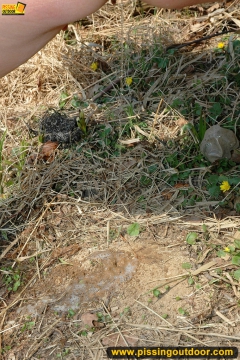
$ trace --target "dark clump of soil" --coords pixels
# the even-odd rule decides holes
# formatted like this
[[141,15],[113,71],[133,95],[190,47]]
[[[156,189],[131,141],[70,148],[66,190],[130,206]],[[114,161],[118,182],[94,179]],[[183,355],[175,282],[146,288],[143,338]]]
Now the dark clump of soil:
[[80,141],[81,137],[81,131],[77,124],[76,118],[72,118],[68,116],[64,113],[60,111],[58,111],[54,110],[49,110],[45,113],[40,121],[39,129],[41,134],[43,135],[43,142],[52,141],[57,141],[60,145],[65,145]]

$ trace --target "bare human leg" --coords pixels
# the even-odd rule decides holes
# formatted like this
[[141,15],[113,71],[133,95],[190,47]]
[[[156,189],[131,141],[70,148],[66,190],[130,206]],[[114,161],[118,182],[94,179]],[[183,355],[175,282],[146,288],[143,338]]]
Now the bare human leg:
[[[93,13],[105,4],[108,0],[45,0],[41,1],[37,0],[29,0],[26,5],[24,16],[0,15],[0,78],[4,76],[25,62],[43,47],[62,29],[69,23],[76,21]],[[198,0],[145,0],[149,3],[155,6],[166,8],[180,8],[198,3]],[[7,4],[6,0],[0,0],[0,5]],[[210,2],[207,0],[199,1],[204,2]]]

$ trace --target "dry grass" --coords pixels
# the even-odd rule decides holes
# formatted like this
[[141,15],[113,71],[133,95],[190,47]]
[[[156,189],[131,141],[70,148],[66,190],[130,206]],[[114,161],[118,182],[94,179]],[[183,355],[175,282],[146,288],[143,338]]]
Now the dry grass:
[[[45,309],[43,314],[35,319],[38,328],[20,330],[29,320],[19,316],[17,326],[9,331],[16,312],[37,290],[31,290],[44,276],[44,271],[60,256],[54,257],[52,252],[77,244],[86,248],[95,247],[108,248],[114,239],[121,237],[126,240],[126,228],[134,222],[139,223],[143,233],[156,237],[157,229],[162,226],[171,227],[173,222],[182,231],[196,231],[203,236],[201,244],[191,252],[208,252],[202,263],[208,266],[201,271],[211,271],[212,280],[215,275],[209,243],[227,246],[228,240],[240,225],[235,199],[239,199],[237,183],[226,196],[212,197],[209,192],[209,173],[222,174],[231,179],[239,177],[239,166],[222,165],[222,171],[203,160],[199,154],[198,138],[193,130],[182,133],[182,126],[191,123],[198,130],[199,116],[204,115],[212,125],[216,122],[227,123],[239,133],[239,85],[233,80],[239,66],[240,54],[233,45],[240,35],[233,34],[223,40],[230,45],[226,52],[215,49],[222,38],[215,38],[198,46],[166,53],[166,47],[176,42],[188,41],[224,28],[234,29],[240,24],[239,3],[235,1],[213,17],[197,13],[201,21],[193,21],[193,10],[184,13],[159,10],[154,16],[132,17],[134,7],[119,4],[115,7],[108,4],[90,18],[91,24],[86,28],[77,23],[69,26],[69,32],[60,34],[41,51],[25,64],[0,80],[0,130],[7,133],[0,162],[2,192],[0,218],[3,252],[0,257],[3,263],[2,280],[10,268],[26,275],[20,289],[7,297],[3,285],[2,328],[8,331],[2,333],[5,360],[10,358],[5,348],[10,345],[15,357],[17,348],[21,359],[52,358],[46,350],[45,339],[53,337],[53,343],[61,342],[71,348],[72,355],[61,352],[61,358],[77,359],[77,352],[83,358],[101,359],[106,357],[102,340],[112,333],[118,333],[123,342],[130,336],[138,339],[140,346],[156,346],[160,344],[203,345],[229,345],[240,340],[224,317],[210,325],[202,311],[202,323],[195,325],[193,315],[189,321],[183,318],[173,323],[164,321],[157,312],[141,302],[147,303],[146,297],[132,304],[134,324],[128,317],[115,319],[89,337],[80,336],[73,327],[75,319],[61,318],[57,319]],[[78,106],[83,109],[88,127],[87,137],[69,149],[59,148],[53,162],[38,161],[37,156],[31,161],[33,154],[41,152],[41,144],[28,127],[38,131],[38,122],[48,108],[59,108],[60,101],[64,101],[64,110],[71,118],[78,115]],[[234,304],[233,311],[237,311],[240,285],[228,273],[234,269],[229,258],[227,263],[217,263],[216,267],[222,269],[222,279],[231,287],[230,296]],[[209,302],[210,314],[215,305],[210,294],[213,288],[219,297],[220,287],[208,286],[205,296]],[[213,102],[221,102],[222,110],[219,116],[213,110]],[[99,306],[106,315],[109,309],[104,300]],[[194,292],[194,299],[204,304],[200,292]],[[204,239],[203,222],[208,230],[208,244]],[[124,83],[128,75],[134,80],[130,87]],[[219,206],[220,199],[228,201],[225,209]],[[93,62],[99,63],[97,72],[90,69]],[[224,298],[220,306],[226,310],[228,299]],[[191,32],[195,23],[201,24],[196,33]],[[146,325],[138,319],[139,312],[146,320]],[[27,330],[31,333],[31,345],[26,336]],[[96,310],[98,302],[91,304]],[[174,153],[178,154],[176,159],[171,157]],[[159,278],[161,287],[165,284]],[[226,323],[230,326],[226,332]],[[203,276],[199,281],[204,283]]]

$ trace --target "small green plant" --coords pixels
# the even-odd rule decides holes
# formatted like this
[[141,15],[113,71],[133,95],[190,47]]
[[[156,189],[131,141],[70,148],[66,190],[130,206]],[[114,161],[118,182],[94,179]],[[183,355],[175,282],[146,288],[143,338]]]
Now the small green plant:
[[161,293],[158,289],[154,289],[153,291],[153,295],[158,298],[160,298],[161,294]]
[[[220,174],[221,175],[215,174],[211,174],[211,175],[207,177],[208,183],[208,191],[212,198],[215,199],[219,199],[221,193],[225,193],[226,191],[230,190],[232,186],[234,187],[240,183],[240,177],[230,177]],[[221,167],[221,164],[226,164],[226,160],[222,160],[220,165]]]
[[236,205],[235,205],[237,213],[240,213],[240,203],[236,203]]
[[190,286],[194,285],[195,282],[193,278],[190,276],[188,279],[188,283]]
[[65,349],[60,353],[59,352],[56,356],[58,357],[56,358],[61,358],[66,356],[70,354],[71,350],[67,348]]
[[240,266],[240,254],[239,250],[240,242],[237,238],[237,240],[234,240],[234,243],[225,247],[224,249],[219,248],[217,252],[217,256],[228,260],[230,256],[230,258],[233,265]]
[[188,311],[187,311],[181,307],[178,309],[179,314],[184,316],[188,316],[189,315]]
[[128,307],[124,308],[124,309],[120,314],[121,318],[123,316],[131,316],[131,311],[130,307]]
[[240,266],[240,252],[238,253],[236,253],[232,258],[232,264],[235,265]]
[[98,318],[98,321],[103,323],[110,322],[111,320],[111,319],[110,315],[106,314],[101,313],[103,312],[99,312],[96,314]]
[[1,350],[1,354],[6,354],[11,348],[11,346],[9,345],[4,346]]
[[235,248],[240,249],[240,239],[235,239],[234,242]]
[[7,241],[8,239],[8,235],[7,231],[3,230],[0,230],[0,234],[3,239]]
[[62,109],[64,108],[66,104],[68,99],[69,99],[69,96],[67,92],[62,92],[60,96],[59,104],[59,108]]
[[203,238],[207,241],[208,241],[210,236],[209,231],[206,225],[207,224],[203,224],[202,226],[203,234]]
[[83,111],[79,111],[79,116],[77,122],[78,127],[80,128],[83,134],[83,136],[86,136],[87,134],[87,127],[85,119],[85,116]]
[[88,335],[88,331],[87,330],[83,330],[79,332],[78,335],[81,336],[87,337],[86,336]]
[[169,315],[165,313],[166,314],[163,314],[161,315],[163,319],[167,319],[169,316]]
[[235,271],[234,271],[233,275],[234,279],[236,279],[238,282],[240,279],[240,269]]
[[26,159],[29,148],[29,146],[28,142],[24,139],[20,141],[20,146],[17,147],[12,149],[12,154],[14,158],[15,161],[13,163],[10,159],[10,161],[6,161],[7,164],[14,169],[16,169],[17,173],[17,179],[19,180],[21,173],[25,164]]
[[17,269],[14,273],[12,269],[13,268],[1,268],[2,272],[4,273],[3,280],[5,284],[7,287],[8,291],[12,291],[16,292],[21,285],[21,278],[20,273]]
[[203,120],[202,112],[202,108],[201,110],[200,118],[199,123],[198,136],[200,143],[203,140],[205,133],[207,129],[207,124],[205,120],[204,118]]
[[25,323],[21,329],[21,332],[28,331],[26,330],[30,330],[35,326],[35,322],[33,321],[29,321],[25,322]]
[[198,234],[196,232],[192,232],[188,234],[186,238],[186,242],[190,245],[192,245],[196,244],[196,239],[198,238]]
[[182,268],[186,270],[192,269],[190,268],[192,267],[191,263],[187,263],[189,262],[185,263],[182,263]]
[[222,271],[223,273],[222,269],[219,268],[215,270],[216,274],[218,275],[222,275]]
[[71,309],[68,310],[68,315],[67,316],[68,318],[72,318],[75,314],[75,311]]
[[3,156],[3,149],[4,143],[7,133],[7,131],[5,131],[2,135],[0,139],[0,195],[4,194],[3,193],[3,189],[4,173]]
[[141,175],[140,181],[141,185],[147,187],[151,186],[152,182],[152,180],[149,176],[143,175],[142,177]]
[[127,231],[128,235],[133,236],[138,236],[140,232],[140,225],[138,223],[134,223],[130,225],[129,225],[127,229]]
[[80,108],[80,107],[82,103],[80,99],[79,100],[78,96],[74,95],[72,100],[71,101],[71,106],[76,109]]

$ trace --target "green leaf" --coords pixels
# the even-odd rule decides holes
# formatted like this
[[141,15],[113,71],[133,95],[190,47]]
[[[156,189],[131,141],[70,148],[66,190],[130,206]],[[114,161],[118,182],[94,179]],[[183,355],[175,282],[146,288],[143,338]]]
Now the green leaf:
[[67,100],[65,99],[67,99],[69,95],[67,93],[63,92],[62,94],[61,92],[59,106],[61,110],[65,105]]
[[27,329],[30,330],[35,326],[35,322],[33,321],[31,321],[27,323]]
[[68,311],[68,317],[73,317],[75,314],[74,310],[70,309]]
[[77,120],[77,124],[79,128],[80,128],[84,135],[86,135],[87,131],[86,125],[85,116],[83,111],[80,111],[79,114],[79,119]]
[[213,197],[215,198],[219,196],[221,191],[220,188],[220,186],[215,185],[208,188],[208,190],[209,194]]
[[[199,126],[199,140],[202,141],[204,137],[206,130],[206,121],[203,119],[202,114],[200,115]],[[201,109],[201,113],[202,113],[202,107]]]
[[219,176],[217,175],[210,175],[208,178],[208,180],[209,184],[214,185],[216,185],[217,184],[219,180]]
[[188,123],[182,126],[182,131],[185,132],[190,131],[188,130],[193,131],[194,129],[194,127],[192,123]]
[[163,319],[167,319],[168,318],[168,314],[165,314],[161,315]]
[[141,185],[145,186],[149,186],[153,183],[152,182],[151,178],[148,177],[144,175],[142,177],[141,175],[140,183],[141,181]]
[[188,284],[191,285],[193,285],[195,283],[192,277],[191,276],[188,280]]
[[127,229],[127,231],[128,235],[133,236],[138,236],[140,232],[140,225],[138,223],[134,223],[130,225]]
[[85,336],[85,338],[88,334],[89,333],[85,330],[83,330],[79,333],[81,336]]
[[239,266],[240,266],[240,256],[236,256],[238,255],[232,257],[232,264]]
[[215,118],[217,118],[220,114],[221,116],[222,110],[222,108],[220,103],[218,102],[216,103],[214,103],[212,107],[209,109],[209,113]]
[[218,179],[218,182],[221,183],[224,181],[229,181],[229,178],[228,177],[224,175],[220,175]]
[[176,51],[176,49],[169,49],[168,51],[167,49],[167,54],[172,55],[174,55]]
[[197,239],[198,235],[196,232],[192,232],[188,234],[186,238],[186,242],[191,245],[193,245],[197,242],[195,240]]
[[204,224],[202,225],[202,229],[204,233],[208,232],[207,226]]
[[240,249],[240,240],[239,239],[235,239],[234,242],[235,247],[238,249]]
[[182,104],[182,99],[177,98],[174,100],[173,101],[171,105],[172,108],[178,109]]
[[234,272],[233,277],[237,280],[239,281],[240,279],[240,269],[235,271]]
[[14,291],[18,291],[16,290],[20,287],[21,283],[20,280],[17,280],[14,284],[12,290]]
[[4,240],[8,240],[8,236],[6,231],[4,230],[1,231],[1,236],[2,236]]
[[153,291],[153,295],[158,298],[160,297],[161,293],[158,289],[154,289]]
[[71,105],[75,108],[79,108],[81,104],[81,102],[78,98],[77,96],[74,96],[71,102]]
[[179,314],[182,315],[187,315],[186,309],[185,311],[184,309],[180,307],[178,310]]
[[221,258],[223,257],[223,259],[226,255],[226,252],[222,251],[224,250],[221,250],[217,251],[217,256]]
[[183,269],[190,269],[191,267],[191,263],[183,263],[182,266]]
[[150,165],[148,168],[148,173],[151,174],[155,172],[157,170],[158,166],[157,164],[152,164],[154,165]]
[[228,178],[228,181],[230,185],[238,185],[240,182],[240,178],[238,177],[234,178]]
[[155,59],[159,68],[164,69],[167,67],[169,60],[168,58],[157,58]]

